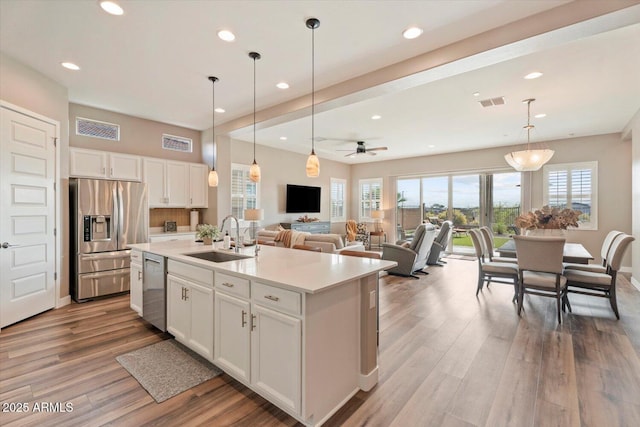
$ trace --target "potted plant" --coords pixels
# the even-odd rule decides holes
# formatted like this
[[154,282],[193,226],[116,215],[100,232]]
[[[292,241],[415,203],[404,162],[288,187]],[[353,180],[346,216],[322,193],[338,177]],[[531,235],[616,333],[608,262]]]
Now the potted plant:
[[217,226],[209,224],[201,224],[197,226],[196,237],[202,240],[205,245],[211,245],[214,240],[218,239],[220,235],[220,231]]

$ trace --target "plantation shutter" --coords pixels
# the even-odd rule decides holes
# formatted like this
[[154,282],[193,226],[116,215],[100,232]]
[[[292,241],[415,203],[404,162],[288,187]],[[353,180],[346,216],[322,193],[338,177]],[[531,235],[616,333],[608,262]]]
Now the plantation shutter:
[[544,166],[545,191],[544,204],[559,208],[570,208],[581,212],[579,229],[597,229],[597,162],[585,162],[581,163],[552,165]]

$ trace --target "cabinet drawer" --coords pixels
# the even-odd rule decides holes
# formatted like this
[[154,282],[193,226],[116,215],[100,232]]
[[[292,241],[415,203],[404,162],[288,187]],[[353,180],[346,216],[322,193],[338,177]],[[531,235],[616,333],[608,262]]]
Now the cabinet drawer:
[[301,314],[301,295],[296,292],[283,289],[269,285],[257,282],[252,282],[252,300],[256,303],[271,307],[283,312],[286,312],[297,315]]
[[236,295],[240,297],[248,299],[250,296],[250,287],[248,279],[241,278],[234,276],[229,275],[222,273],[216,272],[215,281],[215,288],[230,294]]
[[130,255],[131,263],[135,263],[140,264],[142,263],[142,252],[141,252],[137,250],[131,250]]
[[213,271],[203,268],[169,259],[168,262],[167,269],[168,273],[177,276],[195,281],[201,284],[208,285],[209,287],[213,287]]

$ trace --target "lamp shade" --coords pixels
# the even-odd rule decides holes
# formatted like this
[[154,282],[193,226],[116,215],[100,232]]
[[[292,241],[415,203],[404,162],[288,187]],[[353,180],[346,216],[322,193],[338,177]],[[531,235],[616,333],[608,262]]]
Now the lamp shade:
[[264,213],[263,209],[245,209],[244,212],[244,219],[250,221],[259,221],[263,220]]
[[319,168],[320,170],[319,160],[316,154],[312,152],[309,156],[307,160],[306,167],[306,173],[307,177],[318,177],[319,175]]
[[516,151],[506,154],[504,157],[508,164],[518,171],[534,171],[538,170],[554,156],[554,150],[548,149],[535,149],[531,150],[526,150]]
[[209,173],[208,178],[208,185],[211,187],[217,187],[218,183],[218,175],[216,171],[215,170],[211,170]]
[[249,173],[249,177],[251,181],[256,183],[261,181],[261,173],[259,165],[254,161],[255,162],[251,165]]
[[385,218],[384,217],[384,211],[382,210],[374,210],[371,212],[371,216],[372,218],[377,220]]

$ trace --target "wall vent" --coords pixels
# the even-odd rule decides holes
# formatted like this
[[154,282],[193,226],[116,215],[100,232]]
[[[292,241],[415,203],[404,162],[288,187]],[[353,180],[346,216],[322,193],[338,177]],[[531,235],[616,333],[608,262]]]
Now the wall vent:
[[192,139],[173,135],[163,134],[162,139],[162,148],[164,149],[177,151],[184,152],[192,152]]
[[113,141],[120,141],[120,126],[116,124],[94,120],[80,117],[76,117],[76,134],[78,135],[91,137],[105,139]]
[[504,105],[505,101],[504,97],[498,97],[494,98],[491,98],[483,100],[478,101],[484,108],[488,107],[500,105]]

